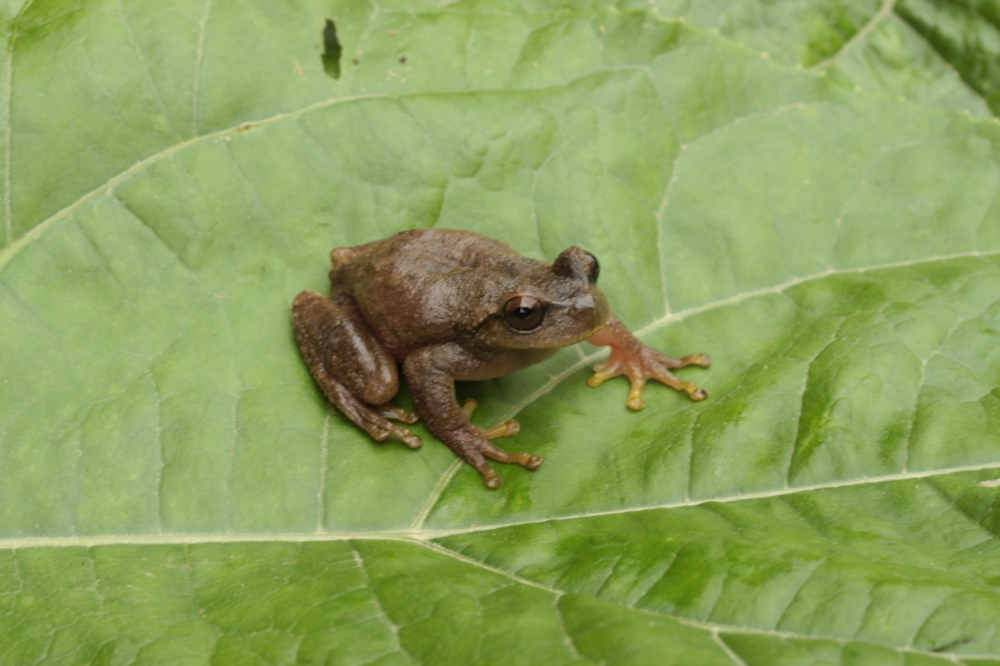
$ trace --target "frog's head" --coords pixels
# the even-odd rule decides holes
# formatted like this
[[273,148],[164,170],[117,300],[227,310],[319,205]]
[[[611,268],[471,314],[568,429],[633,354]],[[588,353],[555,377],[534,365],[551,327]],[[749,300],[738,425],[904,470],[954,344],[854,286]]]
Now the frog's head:
[[567,346],[584,340],[606,325],[610,316],[610,310],[606,297],[596,285],[600,268],[597,258],[592,254],[578,247],[570,247],[561,253],[553,263],[533,262],[532,267],[519,275],[509,284],[512,288],[499,298],[495,314],[488,319],[480,333],[493,347],[511,349],[551,349]]

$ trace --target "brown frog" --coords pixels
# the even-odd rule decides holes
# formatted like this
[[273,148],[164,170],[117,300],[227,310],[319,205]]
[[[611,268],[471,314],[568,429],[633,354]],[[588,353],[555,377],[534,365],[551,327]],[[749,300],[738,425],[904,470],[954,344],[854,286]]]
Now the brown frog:
[[[403,231],[389,238],[354,247],[342,247],[332,250],[331,297],[303,290],[292,303],[295,333],[303,358],[325,395],[350,419],[380,442],[395,434],[411,448],[420,448],[422,439],[388,419],[412,424],[422,418],[430,431],[479,472],[488,488],[500,488],[502,480],[485,458],[535,469],[543,462],[541,456],[504,451],[489,440],[518,433],[519,425],[513,419],[488,430],[469,423],[475,401],[457,404],[454,381],[496,378],[543,360],[563,347],[583,341],[612,348],[609,360],[596,366],[588,383],[593,387],[622,373],[632,382],[627,405],[634,410],[643,408],[642,393],[648,377],[687,393],[693,401],[707,398],[705,390],[676,378],[670,370],[690,365],[709,367],[710,357],[696,353],[677,360],[642,344],[610,310],[606,297],[596,285],[600,265],[593,255],[575,246],[565,250],[551,263],[523,257],[507,244],[472,232],[443,229]],[[403,410],[390,403],[398,390],[400,364],[416,405],[416,413]]]

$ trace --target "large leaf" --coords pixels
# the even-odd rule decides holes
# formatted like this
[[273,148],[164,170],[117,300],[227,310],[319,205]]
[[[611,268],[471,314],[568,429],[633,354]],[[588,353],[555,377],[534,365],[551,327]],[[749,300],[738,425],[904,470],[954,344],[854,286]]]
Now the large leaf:
[[1000,54],[1000,6],[993,1],[943,0],[702,0],[693,3],[686,0],[658,0],[657,6],[663,16],[688,18],[769,55],[778,62],[830,72],[838,82],[848,87],[887,93],[927,106],[966,110],[975,117],[991,117],[999,109],[1000,71],[997,65]]
[[[844,86],[842,76],[787,67],[698,26],[700,5],[675,22],[664,8],[497,4],[177,2],[150,10],[147,3],[35,1],[0,5],[8,47],[2,100],[4,245],[0,256],[0,661],[10,664],[395,663],[956,664],[1000,664],[1000,173],[1000,125]],[[710,371],[684,370],[711,392],[703,404],[650,385],[644,412],[629,413],[621,379],[592,390],[582,380],[601,351],[584,345],[508,378],[459,387],[482,404],[475,420],[487,424],[516,415],[524,427],[515,445],[547,458],[537,472],[504,466],[505,487],[494,493],[432,437],[417,453],[395,443],[374,444],[325,403],[300,360],[290,330],[289,303],[301,288],[325,289],[328,249],[429,225],[478,230],[544,259],[575,243],[602,258],[602,283],[617,313],[649,343],[673,353],[708,352],[716,361]],[[323,72],[323,28],[331,18],[343,47],[338,80]],[[850,21],[822,57],[844,62],[857,47]],[[889,5],[844,13],[875,32]],[[775,43],[809,26],[790,21],[770,35]],[[766,32],[747,9],[730,23]]]

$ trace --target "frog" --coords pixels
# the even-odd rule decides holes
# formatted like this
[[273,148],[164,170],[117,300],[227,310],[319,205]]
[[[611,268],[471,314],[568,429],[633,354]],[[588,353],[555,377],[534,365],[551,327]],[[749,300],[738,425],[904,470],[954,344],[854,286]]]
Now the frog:
[[[494,379],[545,360],[563,348],[584,341],[610,349],[609,359],[594,366],[588,384],[595,387],[612,378],[624,374],[632,385],[625,405],[634,411],[644,408],[643,391],[648,379],[655,379],[699,402],[707,398],[707,392],[692,382],[679,380],[671,371],[691,365],[708,368],[712,359],[702,352],[675,359],[641,342],[610,309],[608,299],[597,285],[601,265],[593,254],[575,245],[564,250],[551,262],[526,257],[506,243],[472,231],[432,228],[402,231],[390,237],[360,245],[334,248],[331,252],[330,296],[306,289],[296,296],[291,305],[294,333],[302,358],[325,397],[378,443],[395,436],[411,449],[421,448],[422,438],[398,423],[410,425],[422,420],[428,430],[480,474],[487,489],[499,489],[504,481],[488,462],[515,463],[533,471],[543,463],[542,456],[499,448],[491,440],[516,435],[521,427],[513,418],[489,429],[472,424],[471,417],[477,405],[473,398],[458,404],[454,382]],[[394,404],[403,374],[416,410],[410,412]]]

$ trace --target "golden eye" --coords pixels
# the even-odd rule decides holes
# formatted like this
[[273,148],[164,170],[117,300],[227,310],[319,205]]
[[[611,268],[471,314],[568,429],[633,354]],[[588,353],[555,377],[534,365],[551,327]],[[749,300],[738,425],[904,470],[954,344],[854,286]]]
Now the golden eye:
[[531,296],[523,295],[511,298],[504,306],[503,315],[508,325],[516,331],[525,332],[533,330],[539,327],[544,316],[544,306],[538,299]]

